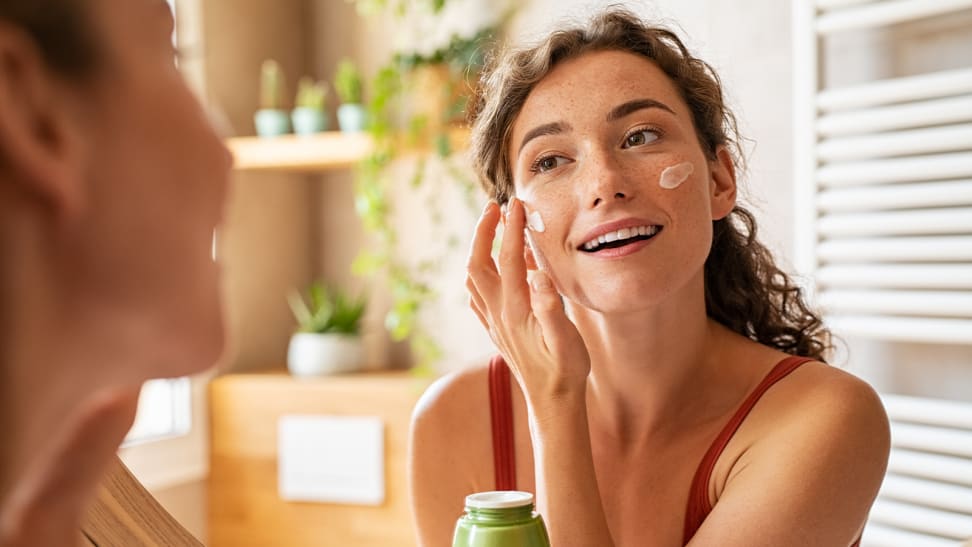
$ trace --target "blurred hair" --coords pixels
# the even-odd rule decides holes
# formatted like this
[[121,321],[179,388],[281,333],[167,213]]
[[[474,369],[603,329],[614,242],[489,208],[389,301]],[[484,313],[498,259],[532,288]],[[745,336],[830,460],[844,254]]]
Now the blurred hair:
[[[488,194],[499,203],[504,203],[515,193],[508,153],[513,125],[532,89],[561,62],[596,51],[625,51],[650,59],[670,78],[690,110],[701,148],[710,160],[716,160],[718,147],[726,147],[737,166],[742,162],[736,119],[725,103],[720,79],[710,65],[692,55],[676,34],[666,28],[648,25],[634,14],[620,7],[611,7],[597,15],[587,24],[557,30],[535,46],[510,50],[500,57],[491,59],[484,74],[474,107],[471,145],[474,165]],[[789,353],[821,359],[831,346],[830,335],[819,316],[805,302],[800,288],[775,263],[769,250],[758,241],[755,218],[745,207],[737,205],[727,217],[713,222],[712,246],[704,267],[706,309],[710,317],[734,331],[751,339]]]
[[0,19],[24,30],[36,43],[46,63],[55,71],[64,76],[81,79],[91,74],[97,67],[98,56],[97,45],[90,19],[90,0],[0,0]]

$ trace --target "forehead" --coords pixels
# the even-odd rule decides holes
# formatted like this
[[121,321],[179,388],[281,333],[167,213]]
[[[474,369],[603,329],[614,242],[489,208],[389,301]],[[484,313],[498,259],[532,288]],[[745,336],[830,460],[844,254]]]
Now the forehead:
[[680,115],[687,112],[687,108],[673,82],[652,60],[630,52],[610,50],[586,53],[560,63],[535,86],[528,96],[514,124],[513,131],[514,135],[520,134],[536,124],[560,121],[566,116],[585,114],[595,115],[602,118],[607,110],[629,100],[649,98],[663,102],[671,107]]

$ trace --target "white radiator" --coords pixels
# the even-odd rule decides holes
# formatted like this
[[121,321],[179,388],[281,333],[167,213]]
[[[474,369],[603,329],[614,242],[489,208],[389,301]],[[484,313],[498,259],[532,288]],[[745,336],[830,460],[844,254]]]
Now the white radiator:
[[883,398],[892,423],[892,450],[888,471],[877,500],[872,509],[862,542],[862,547],[956,547],[972,536],[972,404],[884,394]]
[[832,33],[890,25],[972,9],[972,0],[794,0],[796,145],[795,154],[797,269],[812,280],[809,288],[823,308],[829,324],[837,334],[895,340],[972,345],[972,53],[965,68],[864,83],[848,87],[824,89],[819,81],[822,65],[834,61],[820,56],[821,43]]
[[[866,81],[849,87],[826,88],[820,83],[825,65],[842,61],[821,55],[823,42],[836,33],[881,27],[972,10],[972,0],[793,0],[794,35],[796,267],[809,281],[808,289],[824,309],[827,322],[837,334],[890,340],[972,345],[972,53],[964,67],[885,80]],[[862,547],[958,547],[972,538],[972,404],[883,394],[892,423],[892,450],[888,472],[865,529]]]

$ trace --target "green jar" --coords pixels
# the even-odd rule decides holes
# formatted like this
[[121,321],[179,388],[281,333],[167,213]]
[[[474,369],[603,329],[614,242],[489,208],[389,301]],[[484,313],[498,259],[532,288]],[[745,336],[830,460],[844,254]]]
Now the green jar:
[[453,547],[550,547],[550,541],[542,518],[534,509],[534,498],[531,493],[516,491],[494,491],[471,494],[465,498],[465,512],[458,520],[454,534]]

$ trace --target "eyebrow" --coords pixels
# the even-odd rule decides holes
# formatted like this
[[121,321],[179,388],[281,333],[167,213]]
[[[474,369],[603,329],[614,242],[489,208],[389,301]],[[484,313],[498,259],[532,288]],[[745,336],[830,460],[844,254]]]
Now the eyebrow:
[[541,136],[558,134],[570,131],[572,126],[564,122],[553,122],[544,124],[543,124],[533,128],[524,135],[519,148],[518,153],[522,150],[529,141],[533,139]]
[[608,122],[616,121],[634,112],[645,109],[658,108],[675,115],[674,110],[662,102],[652,99],[636,99],[622,104],[616,107],[609,112],[606,118]]

